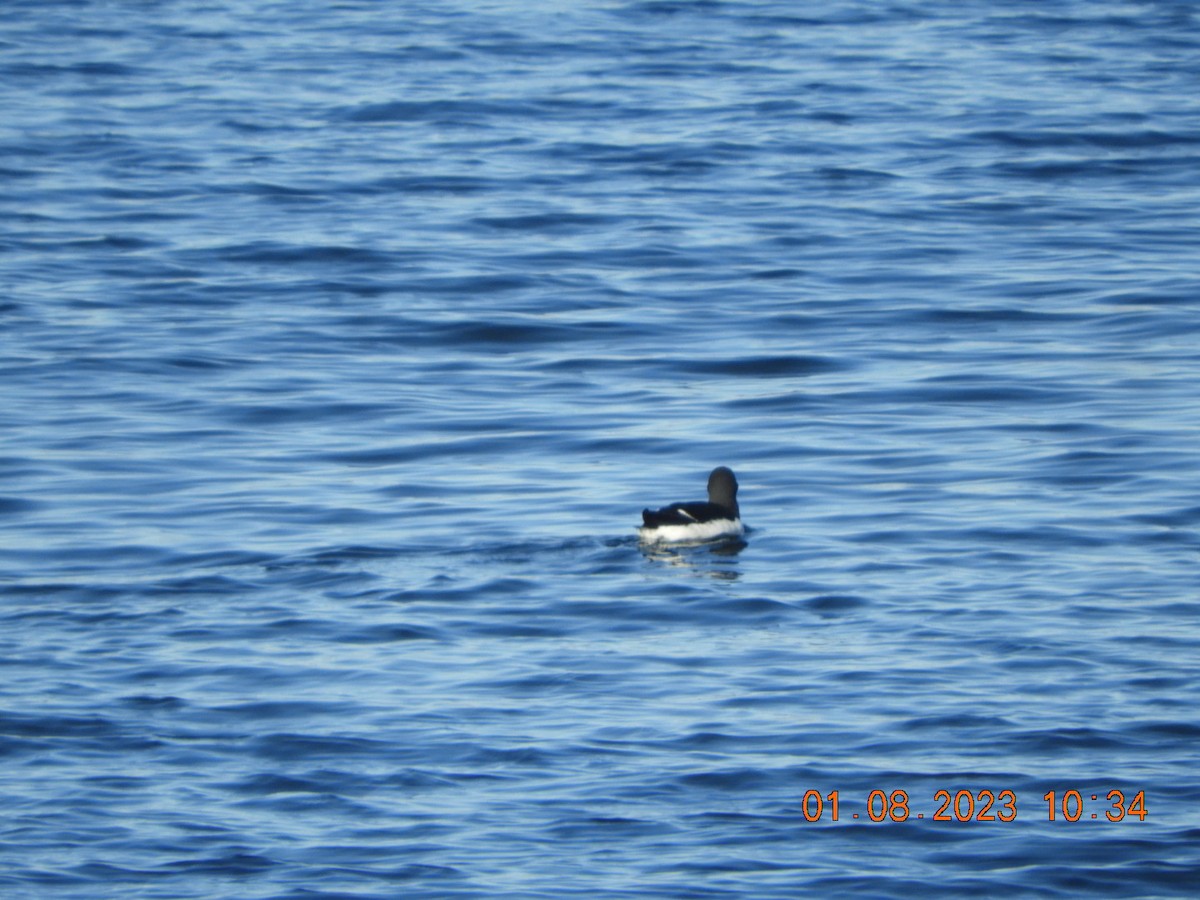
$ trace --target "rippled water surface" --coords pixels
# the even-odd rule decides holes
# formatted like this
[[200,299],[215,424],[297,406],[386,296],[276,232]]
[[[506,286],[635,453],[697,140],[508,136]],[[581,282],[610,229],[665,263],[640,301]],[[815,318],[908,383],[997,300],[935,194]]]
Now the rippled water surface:
[[[1192,4],[1160,2],[444,2],[9,2],[0,27],[0,892],[7,898],[657,898],[1194,896],[1200,872],[1200,18]],[[723,463],[738,472],[748,539],[737,546],[640,548],[634,531],[642,507],[702,497],[707,471]]]

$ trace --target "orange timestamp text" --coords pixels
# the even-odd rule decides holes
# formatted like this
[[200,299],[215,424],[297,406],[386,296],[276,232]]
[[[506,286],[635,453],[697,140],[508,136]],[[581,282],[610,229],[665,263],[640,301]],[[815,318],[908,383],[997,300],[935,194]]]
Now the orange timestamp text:
[[[915,811],[908,791],[898,789],[889,791],[878,789],[868,792],[862,813],[851,810],[850,819],[859,820],[863,817],[875,823],[930,819],[935,822],[1014,822],[1018,817],[1018,800],[1016,792],[1010,789],[998,790],[940,789],[934,792],[929,817],[922,811]],[[1083,820],[1118,822],[1133,818],[1143,823],[1148,815],[1144,790],[1139,790],[1129,798],[1123,790],[1113,789],[1103,795],[1070,789],[1062,792],[1048,790],[1042,797],[1047,821],[1077,822]],[[811,788],[803,796],[802,814],[805,822],[814,823],[828,819],[833,822],[846,819],[840,792],[835,789],[826,794]]]

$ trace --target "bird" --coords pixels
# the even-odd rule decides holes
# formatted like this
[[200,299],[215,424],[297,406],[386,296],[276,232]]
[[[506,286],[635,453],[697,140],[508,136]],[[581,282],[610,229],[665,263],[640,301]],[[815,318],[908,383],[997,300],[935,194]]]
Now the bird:
[[708,501],[674,503],[657,510],[646,509],[642,511],[643,524],[639,529],[640,540],[646,543],[695,543],[740,537],[744,532],[736,497],[738,485],[735,475],[728,467],[721,466],[712,470],[707,481]]

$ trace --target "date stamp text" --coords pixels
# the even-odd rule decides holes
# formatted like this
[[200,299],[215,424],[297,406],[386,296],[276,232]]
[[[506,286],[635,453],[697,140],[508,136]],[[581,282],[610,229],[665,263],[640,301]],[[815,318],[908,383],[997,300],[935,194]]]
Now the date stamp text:
[[[864,800],[847,805],[838,789],[824,794],[811,788],[804,793],[802,811],[805,822],[838,821],[865,819],[875,823],[930,819],[935,822],[1015,822],[1018,817],[1018,796],[1012,789],[996,790],[942,789],[935,791],[927,807],[913,800],[906,790],[871,790]],[[1148,814],[1144,790],[1139,790],[1130,797],[1124,791],[1113,789],[1104,794],[1080,792],[1075,789],[1046,791],[1035,815],[1051,822],[1107,821],[1115,823],[1134,819],[1144,823]]]

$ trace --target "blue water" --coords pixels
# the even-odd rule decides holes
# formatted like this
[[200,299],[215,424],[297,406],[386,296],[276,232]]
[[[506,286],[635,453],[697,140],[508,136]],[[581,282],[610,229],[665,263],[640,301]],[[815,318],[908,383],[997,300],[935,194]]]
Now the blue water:
[[[1193,4],[1162,2],[471,2],[31,1],[6,3],[0,30],[0,893],[6,898],[658,898],[1195,896],[1200,878],[1200,16]],[[647,550],[635,540],[640,508],[702,497],[708,470],[724,463],[739,474],[745,545]],[[1015,821],[934,821],[940,790],[966,805],[1012,791]],[[1108,822],[1111,790],[1124,791],[1123,821]]]

